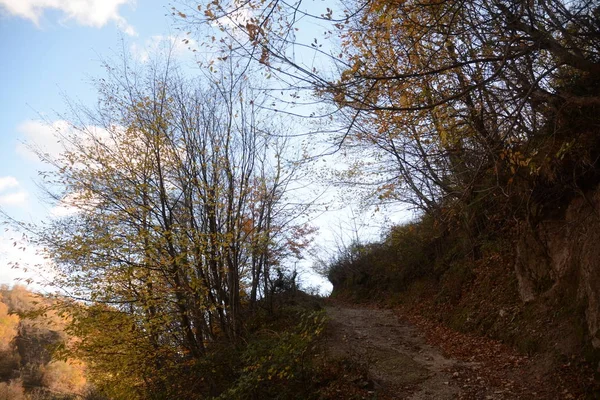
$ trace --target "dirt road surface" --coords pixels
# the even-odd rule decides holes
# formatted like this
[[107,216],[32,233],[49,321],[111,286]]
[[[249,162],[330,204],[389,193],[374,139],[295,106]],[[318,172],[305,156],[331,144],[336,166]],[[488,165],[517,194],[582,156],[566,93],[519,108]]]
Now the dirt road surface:
[[[425,336],[417,327],[406,320],[398,317],[392,310],[343,305],[331,305],[325,308],[329,318],[328,341],[327,346],[329,357],[350,360],[367,371],[364,382],[356,382],[369,393],[365,398],[380,399],[477,399],[492,400],[525,398],[522,386],[513,384],[513,379],[508,379],[506,371],[496,371],[478,362],[461,360],[445,356],[440,348],[427,343]],[[537,397],[534,391],[527,393],[535,398],[545,398],[546,396]]]

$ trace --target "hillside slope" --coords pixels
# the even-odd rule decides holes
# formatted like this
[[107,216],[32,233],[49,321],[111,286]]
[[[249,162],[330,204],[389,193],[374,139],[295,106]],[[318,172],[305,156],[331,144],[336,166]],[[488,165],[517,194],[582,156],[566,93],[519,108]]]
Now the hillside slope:
[[475,236],[460,228],[443,226],[427,217],[408,225],[394,227],[380,243],[354,244],[331,265],[329,276],[334,285],[333,297],[357,303],[374,303],[398,308],[411,315],[416,315],[457,332],[467,333],[500,341],[522,355],[533,357],[541,375],[555,380],[570,376],[566,369],[576,371],[582,378],[580,395],[596,399],[600,394],[598,387],[600,352],[600,271],[597,267],[600,257],[600,219],[597,211],[600,207],[600,190],[593,190],[574,197],[562,207],[545,213],[536,221],[518,220],[498,231]]
[[367,372],[365,377],[353,380],[357,386],[368,389],[369,397],[381,399],[527,399],[586,398],[585,383],[577,371],[565,366],[562,371],[562,380],[543,371],[546,367],[542,358],[524,356],[497,341],[460,333],[401,311],[353,305],[335,302],[326,307],[330,322],[327,346],[331,357],[345,358],[364,365]]

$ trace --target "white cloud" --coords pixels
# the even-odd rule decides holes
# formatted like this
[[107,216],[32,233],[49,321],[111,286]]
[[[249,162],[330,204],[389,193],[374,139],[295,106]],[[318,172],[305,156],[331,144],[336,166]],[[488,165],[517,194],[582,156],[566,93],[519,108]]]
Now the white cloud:
[[[16,146],[15,152],[28,161],[40,161],[37,154],[40,153],[51,159],[56,159],[67,150],[73,150],[71,140],[75,140],[82,144],[92,144],[96,141],[102,142],[109,146],[111,142],[111,133],[105,128],[98,126],[91,125],[81,128],[77,128],[67,121],[63,120],[56,120],[52,122],[48,122],[40,120],[28,120],[21,123],[17,126],[17,130],[20,134],[20,141]],[[115,125],[112,129],[116,132],[124,128]]]
[[80,25],[98,28],[102,27],[109,22],[114,22],[124,32],[129,35],[136,35],[135,30],[119,13],[119,7],[125,4],[133,4],[135,0],[0,0],[0,9],[12,15],[27,19],[38,25],[40,19],[46,10],[58,10],[62,12],[67,20],[74,20]]
[[247,24],[255,21],[255,11],[249,4],[249,2],[240,0],[234,0],[229,9],[225,13],[220,9],[214,13],[219,17],[210,22],[210,26],[226,31],[234,37],[225,40],[233,41],[230,43],[239,42],[237,41],[243,42],[248,40]]
[[64,204],[61,202],[55,206],[50,209],[50,216],[56,218],[61,218],[71,216],[78,214],[79,210],[76,208],[68,204]]
[[19,186],[19,183],[16,178],[15,178],[11,176],[3,176],[5,177],[0,177],[0,192],[1,192],[7,189],[17,187]]
[[28,160],[33,161],[39,161],[39,160],[33,149],[36,149],[52,157],[57,157],[63,151],[63,146],[57,137],[57,133],[61,132],[65,133],[73,129],[67,121],[58,120],[50,124],[40,120],[29,120],[22,123],[17,127],[17,131],[20,133],[24,142],[17,144],[16,152]]
[[17,192],[0,195],[0,206],[17,206],[24,205],[26,202],[28,197],[28,193],[24,191],[19,191]]
[[241,26],[245,27],[248,22],[253,18],[254,12],[250,6],[246,3],[238,0],[234,2],[230,10],[224,15],[217,20],[213,22],[213,26],[224,26],[235,31],[237,29]]
[[152,55],[158,54],[162,51],[170,51],[172,56],[177,57],[182,57],[198,49],[198,46],[196,41],[187,37],[183,38],[171,35],[167,36],[159,35],[155,35],[146,40],[143,45],[134,43],[130,46],[130,50],[133,56],[142,63],[148,62]]
[[82,212],[92,212],[99,202],[91,193],[79,192],[73,192],[68,194],[58,202],[55,206],[50,209],[50,216],[56,218],[72,216]]
[[20,185],[17,179],[11,176],[4,176],[0,178],[0,206],[24,206],[27,204],[28,194],[27,192],[21,189],[15,191],[11,191],[11,189],[19,188]]

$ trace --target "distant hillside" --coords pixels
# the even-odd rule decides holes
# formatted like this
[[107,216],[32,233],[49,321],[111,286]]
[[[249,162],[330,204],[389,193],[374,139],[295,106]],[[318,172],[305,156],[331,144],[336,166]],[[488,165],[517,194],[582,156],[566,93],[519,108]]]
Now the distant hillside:
[[85,376],[85,366],[82,362],[72,359],[59,359],[53,356],[53,350],[60,346],[64,346],[68,339],[64,331],[67,321],[59,316],[56,312],[48,310],[41,315],[37,312],[51,305],[51,301],[42,296],[28,291],[25,287],[16,285],[12,287],[4,286],[0,287],[0,399],[13,400],[30,399],[40,400],[93,398]]

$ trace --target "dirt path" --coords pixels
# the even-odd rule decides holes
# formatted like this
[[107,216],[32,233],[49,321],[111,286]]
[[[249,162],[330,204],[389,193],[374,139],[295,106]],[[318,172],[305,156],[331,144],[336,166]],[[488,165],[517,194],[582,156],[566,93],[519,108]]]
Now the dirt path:
[[464,361],[444,356],[440,348],[428,344],[422,332],[408,321],[399,319],[391,310],[332,305],[326,308],[330,321],[327,347],[331,357],[337,357],[351,360],[356,363],[361,363],[368,371],[366,381],[356,383],[367,390],[369,394],[378,399],[486,399],[509,399],[522,398],[513,391],[507,390],[504,384],[497,384],[489,380],[484,367],[480,363]]

